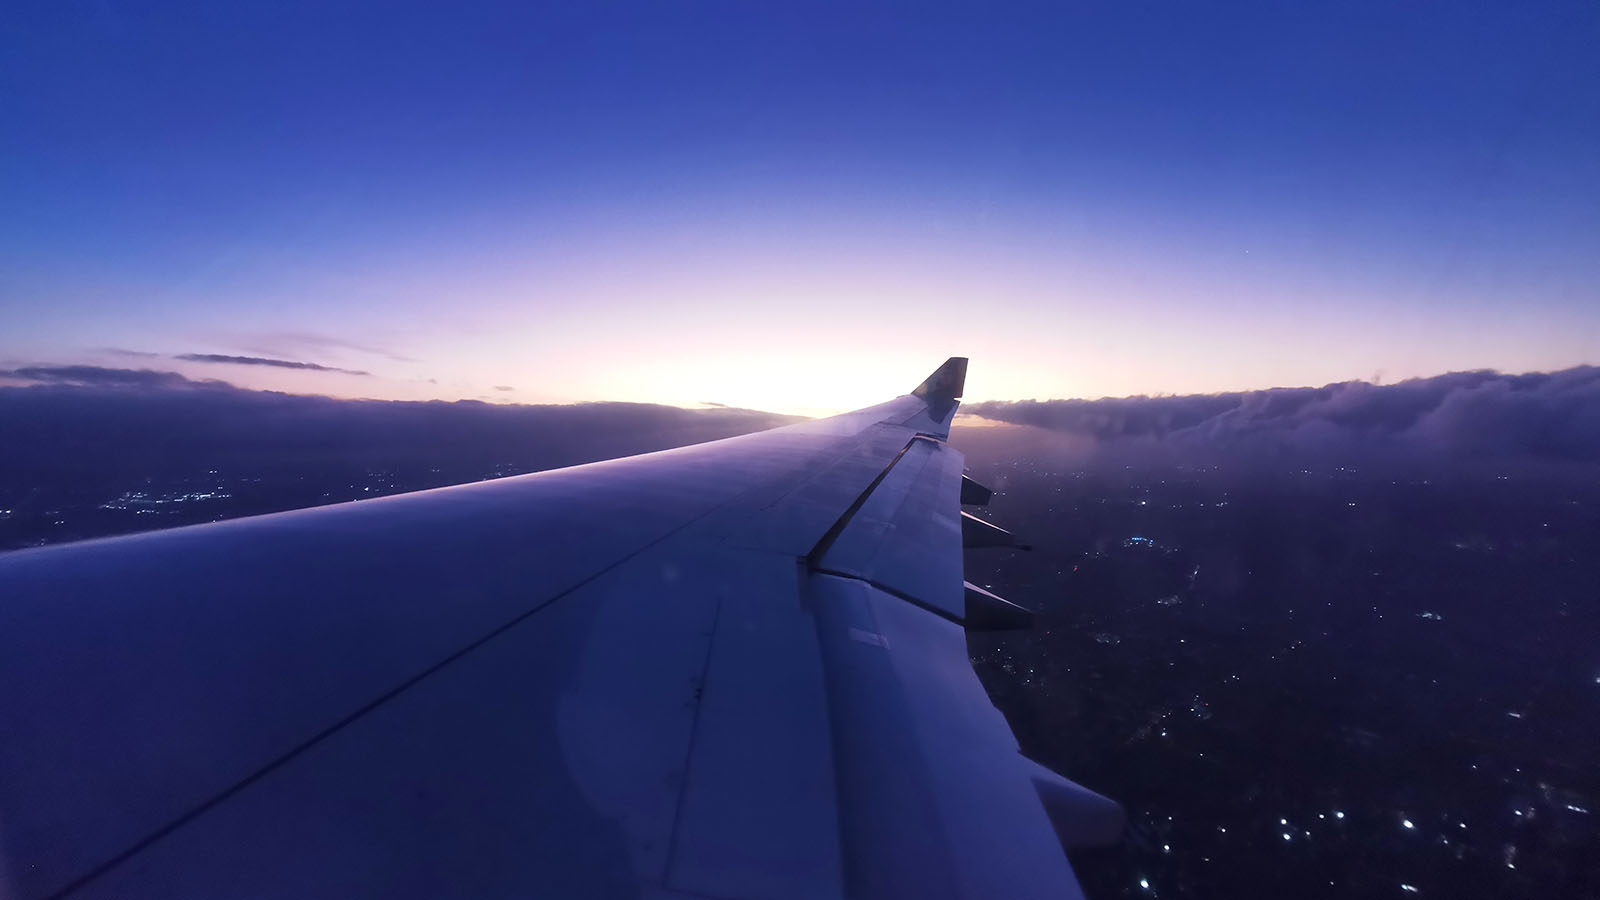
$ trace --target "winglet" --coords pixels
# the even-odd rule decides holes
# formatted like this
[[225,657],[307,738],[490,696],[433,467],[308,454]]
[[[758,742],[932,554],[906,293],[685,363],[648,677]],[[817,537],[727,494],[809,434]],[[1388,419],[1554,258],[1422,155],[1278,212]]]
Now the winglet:
[[961,398],[963,394],[968,359],[964,357],[951,357],[925,380],[912,392],[913,396],[931,399],[953,400]]

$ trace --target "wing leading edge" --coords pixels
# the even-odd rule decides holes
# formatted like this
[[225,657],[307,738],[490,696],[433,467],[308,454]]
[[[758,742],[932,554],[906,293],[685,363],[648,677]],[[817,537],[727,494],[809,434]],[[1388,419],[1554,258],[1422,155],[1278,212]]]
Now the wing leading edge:
[[1060,842],[1106,841],[1121,828],[1116,806],[1026,759],[969,667],[963,629],[997,621],[962,583],[962,456],[945,443],[967,363],[955,358],[906,396],[854,413],[678,450],[459,487],[0,556],[0,875],[11,897],[406,896],[1027,897],[1077,894]]

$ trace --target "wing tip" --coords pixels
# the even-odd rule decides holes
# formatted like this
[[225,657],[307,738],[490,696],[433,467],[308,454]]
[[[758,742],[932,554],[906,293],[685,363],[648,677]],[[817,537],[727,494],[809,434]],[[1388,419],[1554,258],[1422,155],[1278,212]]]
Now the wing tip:
[[953,400],[960,399],[963,395],[968,362],[968,357],[950,357],[912,392],[913,396]]

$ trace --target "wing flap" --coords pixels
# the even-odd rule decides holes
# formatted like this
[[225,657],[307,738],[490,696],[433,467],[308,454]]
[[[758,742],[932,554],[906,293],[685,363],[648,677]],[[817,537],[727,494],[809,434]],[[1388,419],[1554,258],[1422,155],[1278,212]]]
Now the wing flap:
[[936,440],[916,437],[908,446],[905,454],[861,506],[818,562],[818,570],[863,579],[886,590],[937,610],[942,615],[960,622],[963,616],[961,537],[958,498],[963,462],[960,452]]
[[827,696],[813,617],[799,594],[803,568],[791,557],[728,554],[727,584],[718,594],[720,603],[679,813],[667,881],[669,888],[707,897],[813,898],[835,895],[843,878]]
[[885,898],[1021,897],[1081,897],[1032,780],[1036,767],[1022,756],[1003,718],[990,702],[968,661],[962,627],[855,579],[815,574],[810,581],[828,684],[844,846],[847,896]]

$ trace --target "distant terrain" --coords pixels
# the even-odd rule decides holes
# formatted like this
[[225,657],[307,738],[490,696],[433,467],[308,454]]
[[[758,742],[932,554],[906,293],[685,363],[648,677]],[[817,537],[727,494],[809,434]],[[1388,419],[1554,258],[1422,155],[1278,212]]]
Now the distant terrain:
[[1131,826],[1121,846],[1073,856],[1088,897],[1600,897],[1600,770],[1593,764],[1600,741],[1600,480],[1590,468],[1544,468],[1524,458],[1497,475],[1484,458],[1467,465],[1348,466],[1331,462],[1118,464],[1116,454],[1028,426],[957,429],[972,475],[1000,489],[985,515],[1036,545],[1034,552],[970,551],[966,577],[1041,612],[1035,631],[969,639],[975,667],[1029,755],[1126,804]]
[[354,500],[585,463],[723,438],[796,421],[793,417],[727,408],[693,410],[646,404],[604,403],[546,406],[498,405],[476,402],[408,402],[348,400],[244,390],[218,382],[193,382],[170,373],[146,373],[170,378],[113,381],[100,369],[94,380],[0,389],[0,551]]

